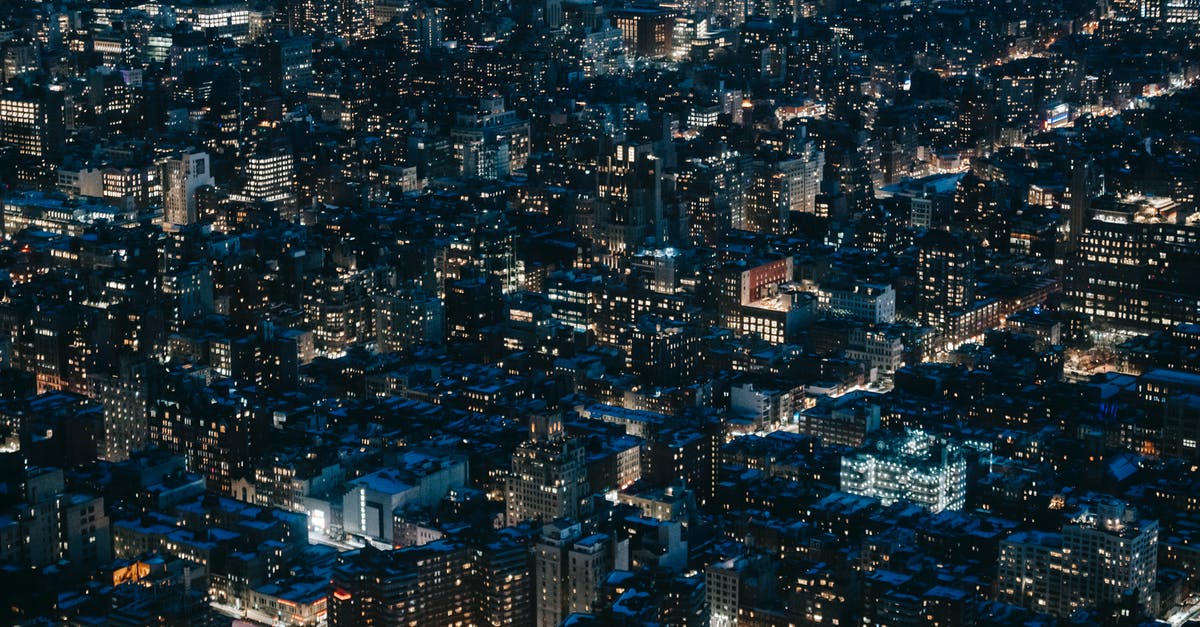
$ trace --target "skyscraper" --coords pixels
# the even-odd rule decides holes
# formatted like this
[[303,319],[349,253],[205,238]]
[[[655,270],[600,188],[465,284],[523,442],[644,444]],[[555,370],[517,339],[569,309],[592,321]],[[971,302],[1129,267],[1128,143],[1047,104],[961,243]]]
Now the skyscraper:
[[458,114],[451,138],[462,176],[492,179],[507,177],[514,171],[523,169],[530,152],[529,123],[519,119],[514,111],[506,109],[503,97],[484,98],[478,110]]
[[1070,167],[1070,183],[1067,189],[1069,196],[1069,226],[1067,252],[1074,253],[1079,247],[1080,242],[1088,217],[1088,212],[1092,199],[1103,193],[1103,181],[1097,168],[1092,160],[1075,160]]
[[211,172],[209,155],[205,152],[193,152],[189,149],[167,159],[162,162],[162,172],[164,224],[178,226],[193,224],[197,221],[196,199],[195,192],[199,187],[215,184]]
[[519,446],[513,454],[511,471],[506,483],[506,511],[509,524],[530,520],[550,521],[562,517],[578,517],[587,512],[589,495],[587,477],[586,453],[582,443],[564,433],[560,416],[537,414],[530,418],[530,439]]
[[534,578],[531,566],[530,544],[523,538],[517,539],[516,534],[501,533],[501,537],[475,548],[475,565],[479,581],[479,596],[480,620],[485,624],[497,627],[508,625],[527,625],[532,623],[534,614]]
[[598,169],[598,196],[601,201],[597,213],[595,239],[615,255],[635,251],[649,237],[661,242],[665,233],[666,224],[663,218],[662,169],[661,160],[653,153],[653,144],[619,142],[601,159]]
[[111,462],[118,462],[127,459],[130,453],[145,449],[148,437],[148,421],[149,374],[146,361],[136,361],[122,364],[117,375],[110,377],[97,376],[94,383],[98,396],[104,407],[104,425],[103,458]]
[[571,519],[560,519],[544,526],[541,535],[533,546],[537,627],[557,627],[570,613],[591,613],[602,583],[615,564],[616,548],[611,537],[603,532],[585,535],[580,524]]
[[570,520],[556,520],[544,526],[540,537],[536,540],[532,549],[535,581],[536,627],[557,627],[567,615],[570,598],[570,591],[567,587],[567,573],[568,549],[581,534],[581,528],[578,522]]
[[1022,532],[1011,535],[1001,544],[997,583],[997,596],[1001,599],[1024,607],[1065,617],[1080,609],[1115,604],[1129,591],[1143,608],[1151,607],[1157,573],[1158,521],[1140,519],[1134,511],[1118,500],[1103,499],[1086,508],[1064,525],[1060,533]]
[[929,232],[918,241],[919,250],[917,267],[916,312],[920,323],[943,328],[949,314],[969,308],[975,301],[975,251],[970,243],[948,232],[935,230]]
[[1122,328],[1162,328],[1173,324],[1194,322],[1200,306],[1200,283],[1194,279],[1200,268],[1200,225],[1191,209],[1168,198],[1106,195],[1092,200],[1082,227],[1076,252],[1066,260],[1063,283],[1068,305],[1076,311]]

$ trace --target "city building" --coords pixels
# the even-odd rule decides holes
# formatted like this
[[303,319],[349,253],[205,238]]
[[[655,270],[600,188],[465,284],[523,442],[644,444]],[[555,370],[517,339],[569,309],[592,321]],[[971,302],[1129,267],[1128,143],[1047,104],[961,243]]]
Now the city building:
[[966,453],[961,446],[947,439],[919,431],[914,430],[902,435],[877,438],[874,444],[842,458],[841,489],[849,493],[877,498],[886,505],[896,502],[912,503],[936,513],[946,510],[961,510],[966,502],[967,474],[968,469]]
[[506,518],[511,525],[527,520],[550,521],[565,517],[577,518],[588,511],[591,492],[587,480],[586,452],[581,442],[565,433],[559,415],[535,414],[529,418],[530,437],[513,452],[510,474],[505,483]]
[[1001,545],[997,584],[999,598],[1034,610],[1067,617],[1082,608],[1092,608],[1120,603],[1127,593],[1132,593],[1135,603],[1142,608],[1151,608],[1156,580],[1159,530],[1157,521],[1139,519],[1136,512],[1117,500],[1105,499],[1065,521],[1060,533],[1020,532],[1009,536]]

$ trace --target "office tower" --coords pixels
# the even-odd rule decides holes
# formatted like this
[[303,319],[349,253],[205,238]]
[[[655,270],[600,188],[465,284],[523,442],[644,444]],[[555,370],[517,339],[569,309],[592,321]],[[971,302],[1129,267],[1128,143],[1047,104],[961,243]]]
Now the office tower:
[[312,52],[313,42],[311,38],[302,35],[290,36],[282,33],[273,36],[262,45],[260,59],[270,87],[282,94],[293,94],[306,91],[313,84]]
[[583,534],[579,523],[568,519],[551,521],[543,526],[541,534],[532,547],[536,620],[536,627],[557,627],[567,616],[571,595],[567,579],[568,552],[573,543]]
[[606,576],[613,568],[613,551],[612,540],[607,534],[597,533],[576,540],[567,554],[567,573],[566,581],[568,593],[568,608],[571,613],[591,613],[598,596],[600,586]]
[[180,226],[192,224],[197,221],[196,190],[201,187],[214,185],[214,181],[211,171],[209,155],[205,152],[192,152],[188,150],[162,161],[161,174],[163,193],[164,225]]
[[801,125],[796,128],[794,137],[788,143],[788,173],[786,193],[789,210],[793,212],[813,214],[817,213],[816,199],[822,182],[825,162],[824,154],[812,139],[808,137],[806,126]]
[[900,501],[916,504],[935,513],[945,510],[961,510],[965,504],[967,463],[963,448],[950,440],[919,431],[913,430],[901,436],[885,437],[863,450],[843,457],[841,473],[841,491],[880,499],[886,505]]
[[454,627],[478,624],[481,619],[474,600],[475,578],[474,563],[471,550],[467,546],[443,540],[416,547],[382,551],[369,546],[340,554],[331,578],[328,602],[330,627],[356,627],[364,625],[419,625],[431,627]]
[[786,233],[790,227],[790,205],[787,192],[790,185],[789,179],[795,172],[790,161],[773,163],[759,160],[753,164],[745,199],[744,222],[738,227],[759,233],[778,234]]
[[517,117],[516,112],[505,108],[504,99],[499,97],[482,99],[480,106],[476,111],[457,113],[455,126],[451,131],[451,140],[462,176],[489,179],[506,178],[515,171],[524,169],[530,151],[529,124]]
[[588,512],[590,491],[587,480],[586,450],[580,441],[565,434],[558,414],[549,415],[537,414],[530,418],[530,439],[517,447],[512,456],[511,470],[505,486],[506,514],[510,526],[528,520],[550,521],[562,517],[577,518]]
[[243,190],[246,199],[272,211],[276,217],[289,222],[297,222],[299,218],[296,195],[296,175],[293,155],[286,150],[253,153],[247,157],[242,168]]
[[1200,3],[1196,0],[1161,0],[1161,21],[1171,27],[1195,28],[1200,22]]
[[943,329],[950,314],[964,310],[972,306],[975,299],[975,249],[970,243],[945,231],[930,231],[918,241],[916,300],[916,311],[919,322]]
[[479,617],[484,624],[494,627],[529,625],[534,623],[534,573],[532,566],[531,546],[526,538],[502,532],[499,537],[475,547],[475,562],[479,580]]
[[1010,234],[1012,230],[1012,207],[1008,195],[1002,186],[994,182],[985,180],[969,173],[959,180],[953,201],[953,223],[962,227],[966,234],[987,247],[1000,252],[1008,252],[1010,244]]
[[1084,223],[1077,252],[1066,264],[1063,283],[1068,307],[1077,312],[1125,329],[1159,329],[1182,323],[1196,323],[1200,318],[1200,281],[1194,280],[1200,270],[1200,228],[1192,210],[1170,199],[1137,196],[1119,197],[1108,195],[1095,200]]
[[547,296],[550,302],[552,318],[561,324],[579,333],[587,333],[593,329],[593,316],[598,305],[603,286],[600,276],[567,271],[553,273],[546,280]]
[[640,7],[634,6],[614,10],[609,13],[611,24],[622,32],[627,57],[658,59],[670,56],[674,46],[673,39],[677,14],[671,9],[655,7]]
[[595,240],[616,257],[635,251],[649,238],[661,243],[665,239],[666,225],[663,216],[662,177],[662,163],[653,151],[653,144],[619,142],[601,159],[598,171],[597,187],[599,202],[595,223]]
[[143,450],[146,446],[148,437],[149,370],[147,361],[130,361],[122,363],[117,373],[113,376],[96,375],[93,384],[97,397],[104,405],[104,433],[102,458],[111,462],[119,462],[128,459],[130,453]]
[[173,387],[177,390],[152,404],[149,410],[150,441],[157,446],[186,456],[188,471],[204,475],[209,490],[233,495],[234,481],[252,474],[252,455],[260,434],[257,413],[262,409],[254,406],[246,395],[234,393],[231,389],[217,390],[206,388],[193,388],[191,383],[183,384],[175,383]]
[[246,42],[250,36],[250,8],[247,3],[236,2],[203,4],[188,2],[174,2],[172,8],[178,24],[191,26],[190,30],[210,33],[218,37],[228,37],[240,44]]
[[996,135],[996,118],[994,107],[995,95],[973,80],[964,89],[957,104],[958,111],[955,123],[958,147],[968,151],[986,152]]
[[15,146],[19,154],[38,159],[52,159],[58,149],[56,131],[61,134],[62,115],[61,108],[56,109],[39,98],[26,96],[12,92],[6,92],[0,98],[0,143]]
[[1060,533],[1019,532],[1006,538],[1000,548],[997,583],[998,598],[1017,605],[1061,617],[1068,617],[1078,610],[1115,606],[1128,591],[1143,610],[1152,607],[1157,571],[1159,525],[1157,521],[1139,519],[1136,512],[1115,499],[1103,499],[1090,506],[1063,526]]
[[417,292],[391,296],[383,295],[375,297],[375,326],[377,351],[384,352],[402,351],[415,346],[441,344],[445,339],[445,308],[441,299]]
[[819,214],[816,201],[823,175],[824,155],[806,135],[804,127],[800,127],[795,138],[788,144],[789,153],[768,156],[758,160],[753,164],[747,191],[743,228],[762,233],[786,233],[791,225],[791,216],[795,213]]
[[712,246],[727,232],[743,223],[745,176],[745,158],[739,154],[731,151],[701,160],[688,160],[682,164],[676,178],[676,192],[682,211],[686,218],[692,242],[700,246]]
[[247,158],[244,171],[246,194],[255,200],[269,200],[282,195],[290,194],[294,191],[295,177],[292,154],[284,152],[278,152],[273,154],[254,154]]
[[1092,160],[1076,159],[1070,166],[1070,181],[1067,188],[1068,198],[1068,232],[1067,253],[1072,254],[1077,251],[1085,228],[1089,218],[1089,209],[1094,198],[1103,194],[1103,179],[1098,167]]
[[11,146],[22,158],[13,174],[17,180],[32,183],[47,180],[53,172],[60,157],[65,130],[64,111],[64,96],[61,86],[52,86],[44,89],[23,93],[8,90],[0,94],[0,146]]
[[457,280],[447,285],[445,300],[445,321],[446,337],[450,341],[473,342],[482,346],[487,339],[488,329],[500,323],[502,319],[499,282],[493,274]]

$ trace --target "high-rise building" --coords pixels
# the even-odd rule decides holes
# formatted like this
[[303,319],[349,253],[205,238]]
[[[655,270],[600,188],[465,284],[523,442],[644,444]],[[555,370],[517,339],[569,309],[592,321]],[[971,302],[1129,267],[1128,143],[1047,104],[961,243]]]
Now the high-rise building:
[[1011,535],[1001,544],[998,569],[997,592],[999,599],[1040,612],[1066,617],[1080,610],[1116,605],[1129,591],[1143,609],[1151,609],[1157,576],[1158,544],[1158,521],[1139,519],[1136,512],[1120,501],[1105,499],[1085,509],[1063,526],[1061,533],[1021,532]]
[[1103,193],[1103,183],[1102,178],[1095,163],[1090,160],[1085,161],[1077,160],[1070,165],[1070,183],[1067,188],[1068,202],[1068,216],[1069,226],[1067,248],[1067,254],[1077,252],[1083,234],[1092,200]]
[[480,619],[483,624],[496,627],[534,624],[534,581],[530,545],[526,538],[501,532],[500,537],[475,547],[475,562],[479,580],[479,597]]
[[539,538],[535,541],[532,549],[535,589],[536,627],[558,627],[567,615],[571,592],[567,585],[567,574],[568,552],[573,543],[582,535],[580,523],[567,519],[551,521],[545,525]]
[[171,395],[183,401],[161,399],[151,405],[149,411],[150,441],[161,448],[186,455],[188,471],[203,475],[210,490],[233,495],[234,481],[252,474],[251,453],[259,437],[257,408],[246,395],[236,394],[231,390],[188,389],[190,382],[181,386],[181,393]]
[[597,533],[579,539],[573,544],[567,555],[567,571],[568,607],[571,613],[591,613],[601,585],[605,577],[613,568],[612,540],[607,534]]
[[331,579],[328,601],[330,627],[355,627],[365,625],[420,625],[432,627],[463,627],[480,622],[475,600],[474,561],[469,546],[441,540],[415,547],[384,551],[368,547],[340,554]]
[[947,439],[920,431],[913,430],[902,436],[880,438],[871,446],[842,458],[841,491],[878,498],[886,505],[901,501],[919,505],[935,513],[947,510],[961,510],[965,504],[967,477],[967,463],[965,453],[959,445]]
[[975,250],[970,243],[945,231],[935,230],[929,232],[917,242],[919,247],[917,266],[916,311],[920,323],[943,328],[950,314],[970,308],[975,301]]
[[65,130],[64,123],[64,97],[61,87],[53,86],[36,94],[23,94],[11,91],[0,93],[0,146],[12,146],[23,159],[14,174],[17,179],[31,183],[45,180],[53,174],[62,149]]
[[744,218],[741,228],[764,233],[785,233],[790,229],[793,214],[821,214],[822,208],[815,202],[820,189],[825,161],[824,154],[808,136],[805,125],[794,130],[795,135],[787,142],[774,141],[769,145],[772,149],[755,161],[752,167],[746,195]]
[[453,341],[472,342],[482,345],[486,342],[489,328],[500,323],[502,319],[500,303],[500,283],[494,275],[460,279],[451,283],[446,287],[445,306],[445,329],[448,340]]
[[38,102],[8,96],[0,100],[0,141],[16,146],[20,154],[38,157],[42,156],[47,148],[43,139],[43,124],[42,107]]
[[244,168],[244,188],[246,195],[255,200],[271,200],[294,193],[295,174],[292,154],[285,152],[278,152],[269,154],[254,154],[247,157]]
[[744,157],[736,152],[731,151],[703,160],[690,160],[682,164],[676,178],[677,197],[686,216],[692,242],[697,245],[708,246],[715,245],[720,237],[731,229],[741,225],[743,221],[745,180]]
[[287,13],[288,25],[292,33],[324,38],[339,37],[352,41],[371,37],[374,33],[375,21],[373,15],[376,3],[369,0],[289,0],[287,4]]
[[628,330],[628,365],[641,381],[651,385],[673,386],[687,384],[696,373],[701,342],[699,335],[685,324],[654,316],[644,316]]
[[265,43],[262,49],[262,61],[270,86],[284,94],[305,92],[313,83],[312,52],[313,41],[308,36],[299,36],[280,36],[274,37]]
[[148,363],[144,361],[133,361],[122,364],[117,375],[109,377],[95,376],[94,387],[98,398],[104,406],[104,423],[103,458],[111,462],[119,462],[129,458],[130,453],[142,450],[147,446],[148,432],[149,374]]
[[378,296],[374,298],[376,343],[379,352],[390,352],[404,350],[412,346],[441,344],[445,339],[445,309],[442,300],[429,295],[418,293],[411,293],[393,296]]
[[714,627],[733,627],[746,622],[749,617],[745,615],[755,597],[770,588],[775,579],[774,561],[764,554],[754,554],[734,557],[708,566],[705,572],[705,594],[709,609],[709,626]]
[[197,221],[196,190],[203,186],[215,184],[212,175],[210,158],[207,152],[193,152],[188,150],[163,160],[161,177],[163,193],[164,224],[179,226],[192,224]]
[[790,211],[795,212],[813,214],[817,213],[816,197],[820,191],[825,163],[824,152],[817,148],[816,143],[807,136],[807,127],[801,126],[796,129],[795,134],[788,147],[789,158],[787,171],[789,172],[787,196]]
[[[593,612],[604,579],[618,561],[618,550],[626,545],[616,545],[609,535],[601,533],[584,535],[581,524],[570,519],[559,519],[545,525],[539,538],[535,541],[532,549],[534,565],[536,608],[536,626],[551,627],[559,625],[571,613],[585,614]],[[627,557],[620,557],[621,566],[626,566]]]
[[104,497],[87,494],[66,492],[62,469],[31,466],[12,478],[24,494],[18,493],[18,502],[6,511],[0,526],[0,537],[5,540],[0,546],[0,560],[6,563],[26,567],[47,567],[57,562],[71,575],[84,575],[112,558],[112,543]]
[[1066,264],[1063,283],[1068,306],[1078,312],[1122,328],[1164,328],[1180,323],[1193,323],[1200,320],[1200,283],[1193,279],[1200,270],[1200,215],[1168,198],[1136,197],[1118,197],[1109,195],[1096,199],[1089,209],[1076,253]]
[[614,255],[621,255],[638,250],[649,237],[660,242],[664,239],[666,227],[663,217],[662,166],[660,159],[655,155],[652,143],[632,143],[620,142],[613,147],[609,154],[602,157],[598,171],[598,196],[601,201],[598,205],[594,236],[597,242]]
[[250,8],[248,4],[239,2],[230,2],[198,3],[177,1],[170,3],[179,25],[189,25],[194,31],[211,33],[218,37],[229,37],[239,44],[247,41],[250,35]]
[[787,192],[792,171],[790,162],[773,163],[762,161],[756,161],[752,168],[746,193],[744,221],[739,227],[752,231],[761,233],[780,234],[787,232],[790,227],[790,204],[788,200]]
[[506,512],[509,525],[528,520],[550,521],[563,517],[577,518],[588,511],[590,493],[588,489],[586,452],[582,443],[564,433],[560,417],[555,414],[537,414],[530,418],[530,439],[520,445],[513,454],[510,474],[506,483]]
[[621,31],[627,56],[631,58],[664,58],[670,56],[674,47],[673,38],[677,13],[667,8],[633,6],[610,11],[611,24]]
[[462,176],[492,179],[507,177],[515,171],[524,169],[530,150],[529,124],[517,117],[516,112],[505,108],[504,99],[499,97],[485,98],[477,111],[457,114],[455,127],[451,130],[451,139]]
[[1195,0],[1161,0],[1161,21],[1169,26],[1194,28],[1200,24],[1200,3]]

